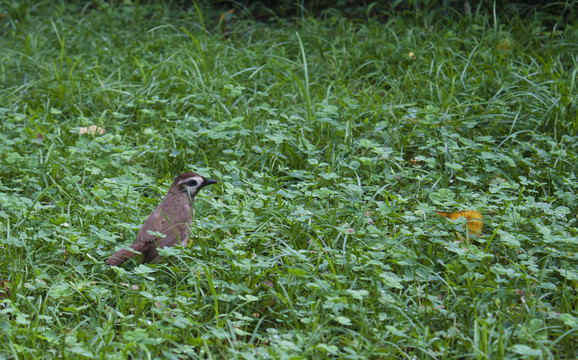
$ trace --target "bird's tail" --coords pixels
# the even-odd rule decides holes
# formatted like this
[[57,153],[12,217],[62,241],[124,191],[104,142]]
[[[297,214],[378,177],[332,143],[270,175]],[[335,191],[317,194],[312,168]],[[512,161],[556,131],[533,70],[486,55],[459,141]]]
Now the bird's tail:
[[135,244],[128,246],[134,251],[124,249],[120,250],[112,255],[105,263],[111,266],[119,266],[129,259],[135,256],[135,255],[139,255],[138,251],[142,251],[142,243]]

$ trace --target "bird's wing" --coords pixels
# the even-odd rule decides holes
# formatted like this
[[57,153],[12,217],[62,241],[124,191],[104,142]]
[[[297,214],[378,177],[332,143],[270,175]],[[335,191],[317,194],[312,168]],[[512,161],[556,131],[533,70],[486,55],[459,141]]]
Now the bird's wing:
[[171,225],[167,218],[160,208],[161,207],[157,207],[149,216],[145,221],[143,225],[137,234],[137,238],[135,242],[142,242],[147,243],[152,242],[159,239],[159,236],[149,233],[149,231],[166,234],[170,234],[172,232]]
[[[148,217],[139,231],[135,243],[141,242],[144,243],[149,243],[154,242],[164,246],[172,246],[181,241],[188,236],[189,230],[187,222],[185,219],[179,219],[180,221],[174,224],[170,222],[159,206]],[[165,234],[165,237],[160,237],[154,234],[150,234],[148,231]]]

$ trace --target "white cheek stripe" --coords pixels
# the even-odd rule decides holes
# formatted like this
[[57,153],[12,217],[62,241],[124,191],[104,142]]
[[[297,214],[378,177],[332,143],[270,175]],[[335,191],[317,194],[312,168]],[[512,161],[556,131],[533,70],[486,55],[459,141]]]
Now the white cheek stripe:
[[184,179],[178,182],[178,185],[180,185],[187,182],[191,180],[196,180],[199,185],[201,182],[198,177],[190,177],[185,179]]

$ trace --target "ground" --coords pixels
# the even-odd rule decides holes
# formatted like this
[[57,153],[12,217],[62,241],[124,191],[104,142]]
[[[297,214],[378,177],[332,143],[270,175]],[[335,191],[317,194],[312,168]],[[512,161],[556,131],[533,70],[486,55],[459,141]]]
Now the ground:
[[[578,127],[576,90],[578,35],[572,3],[557,3],[549,7],[507,6],[501,9],[383,5],[351,12],[327,9],[293,16],[253,16],[251,8],[222,9],[162,2],[51,2],[19,1],[0,4],[0,160],[0,358],[230,358],[449,359],[453,358],[568,359],[576,357],[578,260],[577,201]],[[103,263],[115,250],[132,243],[144,219],[158,205],[176,175],[189,170],[220,181],[197,197],[191,247],[164,249],[161,263],[110,268]],[[479,211],[483,225],[480,233],[467,224],[457,211]]]

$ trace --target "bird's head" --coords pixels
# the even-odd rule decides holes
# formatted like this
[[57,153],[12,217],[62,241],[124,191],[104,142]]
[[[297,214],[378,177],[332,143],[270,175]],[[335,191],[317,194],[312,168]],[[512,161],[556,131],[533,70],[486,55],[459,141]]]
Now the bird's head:
[[191,197],[194,197],[204,186],[219,183],[215,180],[207,179],[202,176],[195,173],[183,173],[176,178],[171,186],[178,191],[186,194]]

